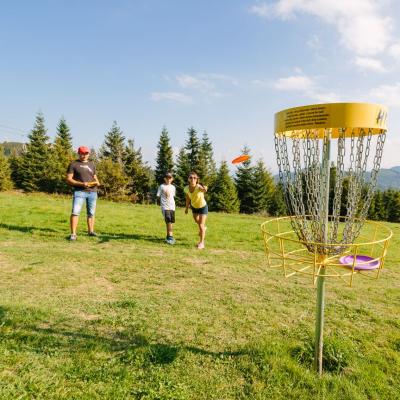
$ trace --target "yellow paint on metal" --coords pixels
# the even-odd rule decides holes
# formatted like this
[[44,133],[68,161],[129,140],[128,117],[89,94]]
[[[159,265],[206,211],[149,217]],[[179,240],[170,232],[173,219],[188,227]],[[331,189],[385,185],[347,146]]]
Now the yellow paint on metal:
[[296,138],[314,137],[319,138],[324,138],[326,130],[330,130],[332,138],[338,138],[343,132],[346,137],[363,135],[370,131],[374,134],[379,134],[387,131],[387,108],[383,105],[364,103],[328,103],[326,104],[317,104],[298,107],[283,110],[275,114],[275,126],[274,131],[276,136],[284,136]]
[[[289,224],[290,220],[300,218],[295,216],[287,216],[268,220],[261,225],[267,257],[268,266],[271,268],[281,268],[285,277],[289,277],[298,273],[305,275],[311,276],[314,285],[318,277],[322,275],[327,278],[339,278],[346,281],[351,288],[353,281],[354,274],[372,278],[378,278],[383,267],[387,253],[387,248],[394,233],[386,225],[373,221],[365,221],[365,232],[359,235],[357,243],[328,243],[310,242],[317,248],[318,245],[326,247],[334,246],[335,247],[339,246],[345,249],[341,254],[329,256],[320,255],[316,251],[310,252],[302,241],[297,238],[293,230],[281,230],[281,224]],[[368,253],[372,259],[367,262],[379,261],[379,267],[373,271],[359,271],[355,269],[355,265],[350,269],[339,261],[342,255],[351,254],[355,256],[360,254],[360,249],[367,249],[368,246],[372,249]],[[345,221],[347,217],[341,217],[342,221]],[[323,267],[325,269],[322,274]]]

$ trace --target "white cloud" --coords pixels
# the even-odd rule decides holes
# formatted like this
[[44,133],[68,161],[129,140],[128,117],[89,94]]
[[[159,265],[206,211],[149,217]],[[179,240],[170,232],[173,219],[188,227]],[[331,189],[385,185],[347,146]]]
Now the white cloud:
[[[372,0],[279,0],[272,3],[262,2],[250,7],[249,12],[265,18],[278,18],[285,20],[296,17],[302,14],[308,14],[319,18],[327,24],[334,27],[338,34],[342,45],[357,56],[364,57],[376,56],[386,51],[391,42],[392,19],[388,16],[383,16],[379,8],[379,2]],[[307,43],[312,46],[319,43],[314,40]],[[366,68],[372,69],[370,64],[365,64]]]
[[262,4],[257,4],[252,6],[249,8],[249,12],[257,15],[263,17],[269,17],[273,15],[273,11],[272,7],[265,3],[260,3]]
[[173,76],[167,75],[161,75],[172,89],[172,91],[165,91],[153,92],[149,95],[151,100],[157,102],[164,101],[175,102],[185,104],[192,104],[197,100],[209,102],[210,100],[217,99],[227,96],[226,90],[235,86],[239,86],[238,81],[234,78],[228,75],[216,73],[200,73],[195,75],[181,74]]
[[178,83],[182,88],[189,89],[196,89],[205,92],[212,90],[214,87],[213,83],[206,79],[203,79],[188,75],[177,75],[176,79]]
[[296,76],[292,76],[284,78],[280,78],[277,82],[273,84],[274,88],[281,90],[286,90],[284,91],[291,90],[306,91],[311,90],[313,86],[313,81],[309,77],[302,75],[298,75]]
[[321,46],[321,42],[318,36],[314,34],[307,40],[306,45],[313,49],[319,49],[323,46]]
[[397,42],[389,47],[389,54],[395,59],[400,61],[400,42]]
[[193,99],[189,96],[183,93],[175,92],[153,92],[150,97],[151,99],[152,100],[157,102],[162,101],[168,101],[181,103],[188,104],[193,103]]
[[371,90],[370,95],[371,99],[375,101],[377,100],[383,104],[388,106],[397,108],[400,107],[400,83],[398,82],[393,85],[382,85],[375,88]]
[[215,73],[199,73],[194,75],[184,74],[176,75],[172,77],[168,75],[163,75],[164,80],[168,82],[169,86],[174,85],[177,91],[167,92],[156,92],[151,95],[151,99],[155,101],[166,100],[175,101],[183,103],[193,103],[195,99],[208,102],[213,99],[216,99],[228,96],[232,87],[239,87],[238,81],[233,77],[225,74]]
[[315,89],[317,90],[312,91],[308,93],[308,97],[312,98],[315,101],[319,103],[327,103],[338,102],[342,101],[341,97],[336,94],[337,93],[331,92],[325,92],[322,90]]
[[258,87],[271,87],[272,85],[272,83],[270,81],[266,80],[255,79],[251,81],[251,85],[252,84]]
[[230,84],[234,86],[239,86],[239,83],[236,78],[233,77],[228,75],[215,73],[211,73],[207,74],[203,74],[201,75],[207,77],[210,79],[217,81],[224,82],[228,84]]
[[385,72],[386,70],[381,61],[380,60],[368,57],[356,57],[354,61],[355,64],[359,67],[364,70],[367,69],[372,70],[378,72]]
[[[339,97],[336,93],[332,92],[326,91],[318,85],[316,79],[303,74],[300,74],[278,79],[276,82],[268,84],[278,90],[285,91],[289,91],[302,92],[303,95],[315,101],[320,103],[331,102],[336,102],[341,101]],[[263,87],[267,86],[267,81],[259,80],[255,80],[252,82],[258,86]]]
[[210,73],[202,73],[195,76],[191,75],[184,74],[178,75],[175,78],[179,85],[180,86],[185,89],[191,89],[206,93],[213,95],[219,93],[215,90],[217,86],[226,85],[238,86],[238,83],[236,79],[230,76],[224,74]]

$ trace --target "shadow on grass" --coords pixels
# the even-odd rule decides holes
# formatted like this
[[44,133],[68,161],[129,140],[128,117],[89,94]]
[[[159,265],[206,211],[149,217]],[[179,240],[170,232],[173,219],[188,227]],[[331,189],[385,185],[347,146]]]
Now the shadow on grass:
[[[109,242],[113,240],[126,240],[145,241],[159,244],[169,246],[171,246],[165,243],[165,239],[162,237],[154,235],[140,234],[131,233],[133,234],[122,233],[120,232],[118,233],[100,233],[98,236],[98,244]],[[182,246],[187,247],[188,243],[185,241],[178,241],[173,246]]]
[[184,351],[216,358],[241,356],[248,353],[244,351],[229,351],[215,352],[196,347],[166,343],[152,343],[148,337],[132,328],[128,328],[108,335],[94,333],[90,325],[77,328],[49,326],[49,322],[43,322],[48,319],[40,310],[0,307],[0,326],[2,347],[11,349],[15,352],[42,354],[47,356],[63,354],[77,354],[78,359],[87,353],[88,357],[93,351],[112,353],[122,364],[137,365],[137,367],[150,367],[156,365],[163,365],[172,363],[178,356],[180,352]]
[[[102,233],[98,234],[97,241],[98,244],[105,243],[109,242],[113,240],[121,240],[144,241],[155,243],[168,246],[163,238],[159,236],[143,234],[136,234],[134,233],[130,234],[120,232],[116,233]],[[70,235],[65,235],[65,229],[59,230],[51,228],[46,228],[34,226],[23,226],[0,223],[0,228],[6,229],[12,231],[19,231],[17,232],[32,234],[33,232],[37,232],[59,234],[64,240],[69,241]],[[185,241],[179,241],[173,246],[179,246],[187,247],[188,243]],[[80,236],[88,236],[85,234],[79,235]]]
[[162,240],[159,236],[142,234],[130,234],[118,232],[119,233],[103,233],[99,234],[98,239],[98,243],[103,243],[108,242],[112,240],[137,240],[153,242],[157,243],[161,243],[163,241]]
[[32,233],[33,231],[48,232],[58,233],[59,231],[55,229],[49,228],[45,228],[34,226],[22,226],[0,223],[0,228],[6,229],[12,231],[17,231],[25,233]]

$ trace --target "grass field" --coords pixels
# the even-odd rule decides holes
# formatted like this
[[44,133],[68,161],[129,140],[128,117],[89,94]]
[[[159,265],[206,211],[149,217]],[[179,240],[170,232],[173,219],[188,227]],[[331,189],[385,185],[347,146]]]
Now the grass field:
[[70,199],[39,194],[0,193],[0,399],[300,399],[400,399],[400,225],[390,225],[395,235],[390,247],[385,270],[379,280],[356,278],[354,288],[349,288],[340,282],[329,281],[327,285],[325,335],[328,370],[320,380],[309,366],[314,326],[315,288],[306,279],[295,277],[285,280],[278,271],[266,269],[259,225],[264,221],[263,217],[209,213],[206,250],[200,251],[194,248],[197,238],[196,227],[191,218],[178,209],[175,230],[176,246],[164,245],[165,229],[159,207],[113,203],[99,200],[96,228],[99,238],[86,238],[84,217],[80,222],[78,242],[67,242]]

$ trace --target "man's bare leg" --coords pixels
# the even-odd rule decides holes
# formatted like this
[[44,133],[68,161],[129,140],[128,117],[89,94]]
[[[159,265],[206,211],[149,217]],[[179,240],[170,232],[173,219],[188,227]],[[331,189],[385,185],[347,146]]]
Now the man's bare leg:
[[90,216],[92,217],[87,217],[87,221],[88,233],[94,232],[94,228],[95,218],[94,216]]
[[80,216],[75,215],[71,215],[70,218],[70,224],[71,234],[76,235],[77,228],[79,217]]

